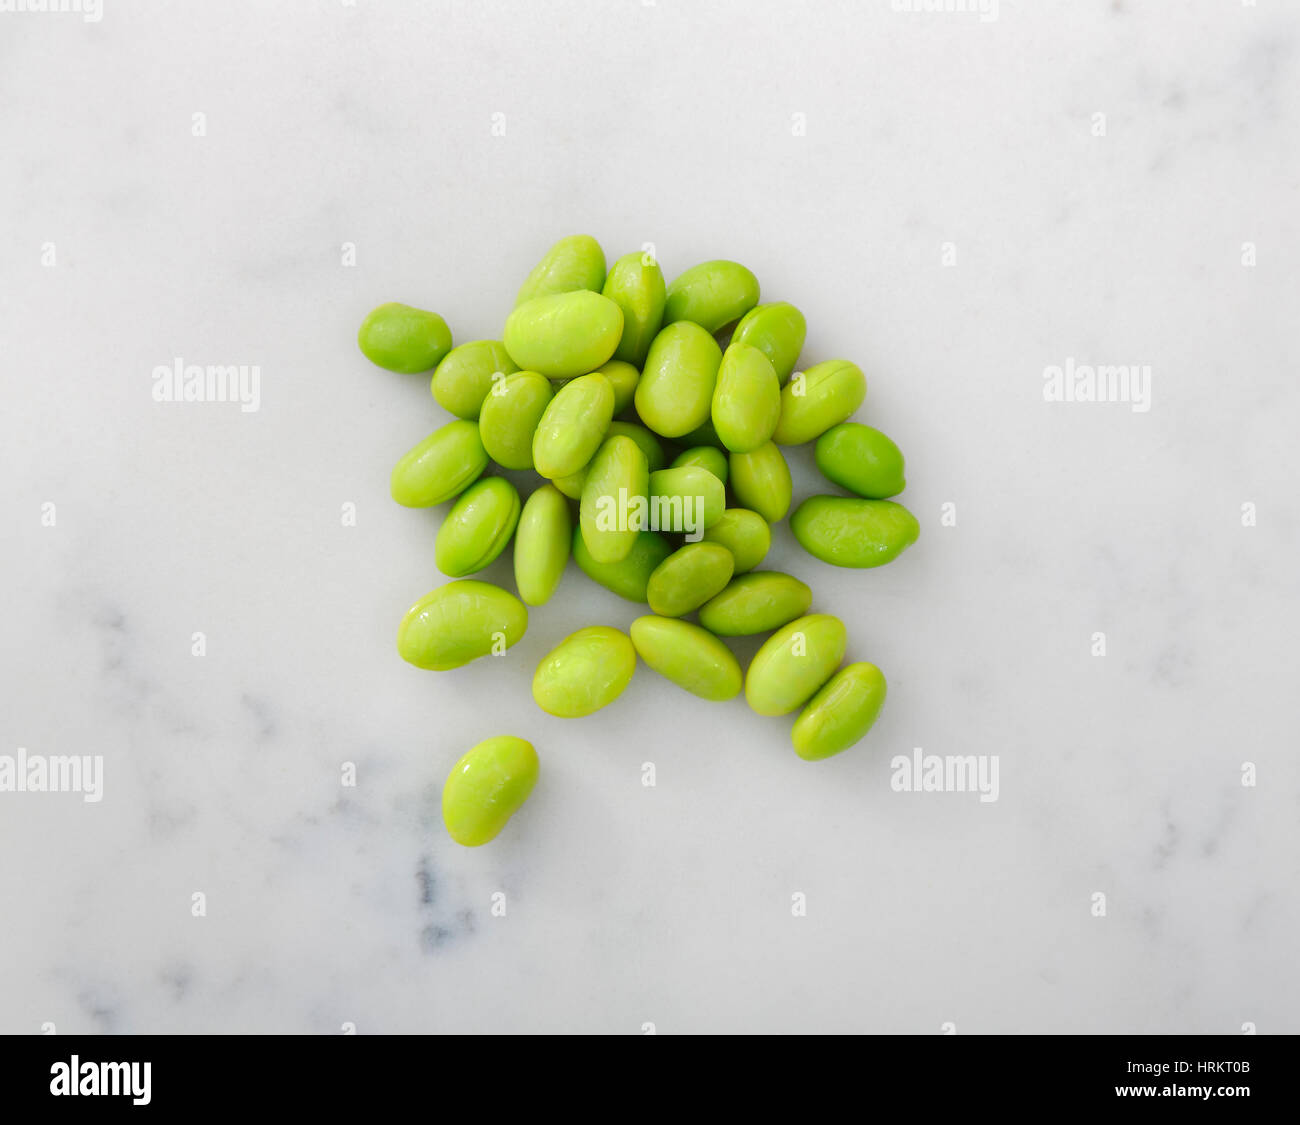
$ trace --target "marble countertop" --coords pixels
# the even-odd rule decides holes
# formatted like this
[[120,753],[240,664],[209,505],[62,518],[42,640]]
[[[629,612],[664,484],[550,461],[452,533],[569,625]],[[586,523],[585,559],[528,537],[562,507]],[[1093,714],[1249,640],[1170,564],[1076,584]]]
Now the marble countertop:
[[[1297,675],[1297,218],[1300,9],[1232,0],[1011,3],[972,12],[914,12],[906,2],[585,2],[178,4],[106,0],[79,13],[0,12],[0,296],[5,624],[0,640],[3,765],[84,758],[83,793],[0,791],[0,1032],[1187,1032],[1300,1032],[1300,770],[1293,705]],[[824,764],[797,760],[784,721],[694,699],[642,668],[619,703],[582,722],[544,716],[528,693],[535,662],[579,624],[627,625],[638,612],[572,570],[508,658],[435,675],[397,658],[394,629],[410,602],[440,583],[431,548],[440,512],[401,510],[387,496],[395,458],[445,419],[422,378],[373,369],[354,346],[359,319],[387,299],[440,310],[460,340],[496,336],[522,276],[556,237],[593,233],[612,257],[652,242],[669,276],[704,258],[735,257],[808,315],[806,362],[848,356],[868,373],[866,419],[903,446],[920,542],[890,567],[854,573],[816,563],[781,524],[768,565],[798,573],[850,628],[850,656],[884,668],[891,697],[866,743]],[[492,846],[462,850],[443,833],[437,798],[449,765],[474,741],[507,730],[535,741],[543,773],[533,798]],[[156,401],[155,371],[179,364],[246,366],[259,380],[245,403]],[[998,795],[899,790],[916,752],[998,764]],[[1092,371],[1123,366],[1131,379],[1108,401],[1079,401]],[[794,454],[797,497],[817,489],[808,449]]]

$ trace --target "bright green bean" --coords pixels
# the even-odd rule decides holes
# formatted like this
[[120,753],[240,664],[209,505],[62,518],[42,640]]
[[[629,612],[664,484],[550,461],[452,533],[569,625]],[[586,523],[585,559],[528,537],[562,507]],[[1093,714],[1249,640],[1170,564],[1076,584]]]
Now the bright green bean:
[[741,317],[757,304],[760,296],[759,283],[753,273],[739,263],[723,260],[715,260],[698,264],[679,275],[667,288],[664,318],[665,325],[683,321],[693,322],[712,334]]
[[661,329],[666,295],[665,281],[658,263],[649,255],[642,253],[630,253],[618,259],[610,270],[601,292],[620,306],[624,319],[623,333],[614,357],[640,368],[643,364],[651,342]]
[[714,543],[697,542],[686,544],[664,560],[650,576],[647,586],[647,599],[654,613],[666,617],[680,617],[702,605],[725,587],[733,575],[734,561],[728,549]]
[[791,517],[790,526],[798,542],[813,556],[835,566],[854,568],[871,568],[891,562],[919,537],[919,523],[904,506],[891,501],[820,495],[806,498]]
[[533,439],[538,425],[553,396],[551,383],[537,372],[517,372],[497,380],[482,404],[479,419],[480,436],[488,455],[502,467],[513,470],[533,469]]
[[792,498],[793,486],[789,468],[778,446],[770,441],[750,453],[731,453],[729,457],[731,487],[741,505],[760,514],[769,524],[779,522],[788,512]]
[[377,307],[365,317],[358,332],[358,345],[363,354],[373,363],[388,370],[409,374],[425,372],[434,368],[452,348],[452,335],[445,321],[438,314],[396,302],[390,302]]
[[559,584],[568,561],[571,549],[572,519],[567,499],[550,483],[535,490],[523,506],[515,535],[514,562],[515,581],[521,598],[528,605],[542,605],[549,601]]
[[520,497],[513,483],[501,477],[491,477],[479,481],[460,495],[437,534],[435,542],[435,560],[439,570],[452,577],[462,577],[485,568],[502,553],[514,532],[520,516]]
[[787,714],[804,704],[831,676],[842,660],[847,642],[847,633],[842,622],[829,615],[818,614],[800,617],[773,634],[755,655],[746,675],[745,690],[748,703],[759,714],[773,716]]
[[631,640],[642,660],[655,671],[689,692],[710,701],[724,701],[734,698],[742,690],[743,678],[738,661],[726,646],[707,631],[695,625],[675,619],[656,616],[644,616],[635,620],[630,627]]
[[807,613],[812,601],[812,592],[808,586],[792,576],[772,571],[760,571],[737,576],[720,592],[700,608],[699,621],[708,631],[721,636],[751,635],[776,629]]
[[525,633],[528,620],[527,609],[516,597],[496,586],[472,579],[451,582],[431,592],[413,605],[399,626],[397,644],[401,658],[418,667],[438,671],[454,669],[488,654],[499,655],[518,641]]
[[543,659],[536,670],[533,682],[534,699],[542,710],[558,717],[573,718],[589,715],[613,702],[627,688],[636,670],[636,652],[628,636],[615,628],[598,626],[581,629],[569,636]]
[[459,346],[451,350],[438,365],[431,379],[431,391],[438,404],[461,419],[478,419],[485,398],[500,378],[519,370],[500,341],[490,340],[477,340]]
[[481,440],[477,423],[465,419],[446,424],[412,448],[400,459],[392,471],[390,483],[391,495],[396,502],[407,507],[429,507],[443,502],[459,494],[481,475],[488,463],[488,456]]
[[622,334],[623,318],[619,305],[595,292],[576,290],[532,299],[517,307],[507,319],[504,334],[505,349],[520,368],[535,371],[552,378],[576,376],[594,371],[611,358]]
[[539,774],[539,761],[533,745],[523,739],[513,736],[497,736],[478,743],[455,763],[444,785],[442,796],[442,808],[444,823],[451,838],[463,846],[474,847],[486,844],[496,837],[531,794]]
[[773,436],[775,442],[782,445],[801,444],[812,440],[852,415],[864,401],[867,389],[865,376],[857,366],[845,360],[832,360],[817,365],[793,377],[781,392],[781,416]]
[[796,753],[805,760],[821,760],[845,750],[863,738],[874,723],[886,699],[886,680],[881,670],[871,663],[854,663],[842,668],[811,699],[793,726],[791,736]]

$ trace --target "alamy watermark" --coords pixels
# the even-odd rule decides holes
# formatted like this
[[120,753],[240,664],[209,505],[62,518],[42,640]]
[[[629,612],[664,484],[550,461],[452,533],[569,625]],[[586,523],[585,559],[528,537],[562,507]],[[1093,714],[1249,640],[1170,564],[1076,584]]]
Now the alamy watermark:
[[81,793],[86,803],[98,803],[103,797],[103,757],[98,755],[60,756],[29,755],[25,748],[18,748],[16,755],[0,755],[0,793]]
[[175,357],[171,366],[161,365],[153,369],[152,377],[154,382],[152,396],[155,402],[239,402],[242,412],[256,412],[260,407],[260,365],[212,365],[204,366],[185,363],[181,357]]
[[652,531],[685,532],[685,541],[698,542],[703,538],[705,497],[677,494],[629,495],[627,488],[620,488],[617,497],[610,494],[601,495],[596,500],[595,524],[597,531]]
[[980,22],[987,23],[996,21],[999,13],[999,0],[891,0],[891,9],[897,13],[954,14],[979,14]]
[[1145,413],[1151,409],[1151,365],[1077,365],[1073,357],[1067,357],[1064,366],[1049,366],[1043,369],[1043,399],[1047,402],[1092,403],[1129,403],[1133,412]]
[[81,14],[85,23],[99,23],[103,18],[103,0],[0,0],[0,14]]
[[925,755],[919,747],[914,749],[912,756],[898,755],[891,759],[891,788],[896,792],[977,792],[981,803],[997,802],[999,794],[999,757],[995,755]]

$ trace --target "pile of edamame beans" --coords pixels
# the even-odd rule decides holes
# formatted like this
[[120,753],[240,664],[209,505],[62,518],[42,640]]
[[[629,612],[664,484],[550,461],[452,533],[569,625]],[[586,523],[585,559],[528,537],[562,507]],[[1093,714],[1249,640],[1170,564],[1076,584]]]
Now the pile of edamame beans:
[[[772,525],[788,515],[793,485],[782,448],[815,441],[815,463],[827,480],[852,494],[809,496],[790,515],[791,532],[810,555],[837,567],[867,568],[890,562],[918,538],[918,521],[892,498],[904,488],[904,456],[880,431],[848,420],[866,398],[866,379],[854,363],[835,359],[795,371],[807,334],[803,313],[787,302],[761,304],[757,277],[737,262],[708,260],[667,283],[654,255],[630,252],[610,267],[596,240],[582,234],[557,241],[523,282],[501,338],[457,345],[440,315],[398,303],[380,305],[365,318],[358,336],[361,351],[375,364],[398,373],[431,373],[432,397],[455,418],[403,455],[391,474],[391,496],[403,506],[422,508],[453,501],[434,543],[437,568],[453,580],[416,601],[398,627],[398,653],[416,667],[443,672],[509,649],[526,633],[529,607],[546,605],[572,557],[593,581],[652,610],[624,631],[603,625],[578,629],[543,659],[533,675],[533,698],[551,715],[577,719],[611,704],[629,686],[639,659],[671,682],[708,701],[728,701],[742,693],[755,712],[774,717],[800,711],[791,735],[796,754],[807,761],[827,758],[862,740],[883,706],[887,682],[873,663],[845,664],[847,629],[834,615],[811,613],[812,591],[795,576],[756,569],[769,551]],[[491,841],[528,797],[539,773],[538,756],[529,741],[507,734],[478,743],[455,764],[443,790],[443,817],[452,840],[471,847]],[[513,542],[517,594],[474,578]],[[720,638],[771,632],[746,671]],[[533,470],[542,480],[525,500],[506,476],[484,475],[492,464],[511,471]]]

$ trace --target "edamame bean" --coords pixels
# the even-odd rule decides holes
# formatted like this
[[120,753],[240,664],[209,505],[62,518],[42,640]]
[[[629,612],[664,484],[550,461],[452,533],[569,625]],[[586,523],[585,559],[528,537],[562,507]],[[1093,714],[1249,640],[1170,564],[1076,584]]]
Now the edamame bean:
[[724,588],[732,577],[734,566],[733,558],[727,549],[715,543],[688,543],[667,557],[651,574],[647,586],[647,599],[654,613],[666,617],[679,617],[699,607]]
[[438,671],[454,669],[490,653],[498,655],[516,643],[525,633],[528,620],[527,609],[516,597],[496,586],[472,579],[464,579],[446,584],[423,597],[412,606],[399,626],[397,642],[398,650],[403,659],[419,668]]
[[715,260],[698,264],[679,275],[667,288],[664,318],[665,326],[682,321],[693,322],[712,334],[741,317],[758,303],[760,292],[758,280],[751,271],[739,263],[723,260]]
[[757,305],[741,319],[731,337],[731,344],[744,343],[760,348],[771,362],[781,385],[785,385],[794,370],[806,337],[806,322],[802,313],[794,306],[786,302]]
[[458,498],[438,532],[435,541],[435,560],[439,570],[452,577],[459,577],[479,571],[496,559],[505,548],[514,532],[520,516],[520,497],[513,483],[501,477],[492,477],[477,481]]
[[568,501],[551,483],[537,488],[524,504],[515,535],[514,562],[515,581],[521,598],[528,605],[543,605],[551,598],[561,579],[569,558],[572,523]]
[[482,404],[479,419],[480,437],[489,456],[505,469],[524,470],[533,468],[533,438],[540,420],[553,396],[551,383],[537,372],[517,372],[496,380]]
[[883,673],[873,664],[863,662],[848,665],[835,674],[813,697],[796,720],[791,732],[792,742],[798,756],[806,760],[821,760],[845,750],[862,739],[874,723],[886,699],[886,682]]
[[804,500],[790,519],[791,529],[801,546],[816,558],[836,566],[852,568],[870,568],[891,562],[919,537],[919,523],[904,506],[891,501],[817,495]]
[[600,585],[627,600],[639,603],[647,603],[647,589],[650,576],[662,561],[672,553],[673,548],[663,536],[653,531],[643,531],[639,533],[629,554],[617,563],[601,564],[592,559],[578,527],[574,529],[572,544],[573,557],[585,574]]
[[785,516],[791,503],[793,487],[789,468],[778,446],[770,441],[749,453],[730,453],[729,458],[731,487],[741,505],[760,514],[769,524],[778,522]]
[[553,378],[575,376],[594,371],[611,358],[622,334],[623,318],[619,305],[596,292],[577,290],[532,299],[517,307],[507,319],[504,334],[505,349],[518,366]]
[[905,482],[903,454],[895,443],[879,430],[857,423],[841,423],[828,430],[816,440],[815,458],[818,468],[827,479],[865,498],[886,499],[903,491]]
[[651,528],[660,531],[685,532],[693,541],[699,539],[702,533],[720,520],[725,509],[725,488],[720,480],[703,468],[690,465],[656,471],[649,474],[649,523]]
[[753,710],[762,715],[775,716],[787,714],[804,704],[831,676],[843,657],[847,642],[847,632],[842,622],[830,615],[817,614],[801,617],[783,627],[765,642],[753,659],[746,675],[745,687],[746,699]]
[[713,395],[722,353],[715,339],[699,325],[685,321],[664,327],[652,341],[634,397],[637,414],[650,429],[665,437],[677,437],[696,429],[709,420]]
[[611,422],[605,436],[606,440],[613,436],[625,436],[637,443],[646,458],[649,471],[656,471],[664,467],[666,457],[662,445],[657,437],[647,428],[639,424],[615,420]]
[[692,694],[711,701],[731,700],[742,690],[743,678],[739,663],[727,647],[703,628],[679,620],[656,616],[644,616],[635,620],[630,627],[630,635],[637,652],[649,667]]
[[704,532],[704,540],[717,543],[727,548],[733,555],[735,574],[741,574],[751,570],[765,558],[771,546],[771,530],[766,520],[756,512],[741,508],[727,508],[720,520]]
[[796,578],[777,572],[764,571],[745,574],[734,578],[725,588],[700,608],[699,621],[708,631],[721,636],[750,635],[775,629],[807,613],[812,601],[812,592],[808,586]]
[[393,469],[390,481],[391,495],[396,502],[407,507],[430,507],[456,496],[471,484],[487,468],[488,456],[481,441],[477,422],[458,420],[441,427],[406,453]]
[[478,743],[455,763],[445,783],[442,795],[442,813],[448,834],[456,843],[469,847],[482,846],[496,837],[531,794],[539,774],[539,761],[533,745],[523,739],[513,736],[497,736]]
[[583,539],[592,558],[599,564],[618,563],[630,553],[641,528],[630,517],[633,497],[646,497],[649,477],[646,458],[638,445],[629,437],[616,435],[607,438],[591,462],[581,496],[580,525]]
[[653,257],[643,253],[630,253],[618,259],[610,270],[602,291],[604,295],[619,305],[624,317],[623,333],[615,353],[615,358],[639,367],[643,365],[652,340],[661,329],[666,295],[665,281],[660,267]]
[[590,463],[590,462],[575,473],[552,479],[550,483],[554,485],[564,496],[574,500],[580,500],[585,484]]
[[773,436],[773,441],[783,445],[801,444],[812,440],[852,415],[863,402],[866,395],[866,379],[859,367],[845,360],[832,360],[817,365],[793,377],[781,392],[781,416]]
[[598,368],[598,372],[604,375],[610,382],[615,394],[614,415],[622,414],[633,402],[635,391],[640,375],[638,368],[617,359],[612,359]]
[[769,441],[781,416],[782,398],[780,383],[768,357],[756,347],[733,341],[722,357],[711,405],[713,424],[724,445],[732,452],[749,453]]
[[452,349],[438,365],[431,379],[431,391],[434,398],[442,407],[460,418],[476,420],[479,416],[484,399],[493,388],[494,380],[519,370],[500,341],[490,340],[476,340]]
[[535,432],[533,442],[534,467],[541,476],[552,479],[569,476],[583,468],[595,454],[605,435],[612,417],[614,398],[612,387],[604,375],[593,373],[573,380],[563,386],[547,406]]
[[600,291],[605,280],[605,255],[598,242],[589,235],[575,235],[560,239],[546,253],[530,273],[518,292],[515,304],[516,308],[534,298],[580,290]]
[[725,485],[729,469],[726,452],[709,445],[699,445],[685,450],[676,457],[670,467],[696,466],[704,469],[716,477]]
[[400,303],[390,302],[377,307],[365,317],[358,332],[358,345],[365,357],[377,366],[395,372],[411,374],[432,370],[452,348],[452,335],[444,319],[438,314]]
[[545,711],[558,717],[573,718],[589,715],[613,702],[627,687],[635,672],[636,652],[628,636],[615,628],[598,626],[581,629],[566,638],[541,661],[534,676],[533,693],[536,702]]

